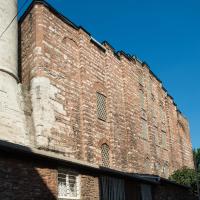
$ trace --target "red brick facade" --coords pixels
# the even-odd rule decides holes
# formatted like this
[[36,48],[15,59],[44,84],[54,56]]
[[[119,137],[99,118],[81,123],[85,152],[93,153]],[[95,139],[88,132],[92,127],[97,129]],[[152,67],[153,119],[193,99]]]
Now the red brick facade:
[[[74,166],[70,166],[64,165],[46,158],[46,159],[32,155],[27,155],[19,153],[16,149],[15,152],[10,151],[8,147],[5,151],[1,149],[0,158],[0,199],[5,200],[58,200],[65,200],[58,198],[58,170],[61,166],[67,169],[75,170],[80,173],[81,181],[81,189],[80,200],[105,200],[101,198],[99,187],[99,178],[100,174],[89,171],[91,170],[78,169]],[[192,195],[188,187],[183,187],[170,183],[161,183],[159,184],[154,184],[150,185],[152,193],[152,200],[196,200]],[[125,179],[125,186],[126,196],[125,200],[141,200],[141,195],[140,190],[142,182],[134,181]]]
[[[179,112],[172,98],[168,94],[160,82],[145,63],[141,63],[138,59],[129,56],[123,52],[115,53],[108,43],[99,44],[82,28],[74,25],[58,14],[51,8],[40,3],[36,3],[26,14],[20,24],[21,55],[20,59],[21,65],[21,76],[24,87],[30,88],[32,80],[36,77],[44,77],[50,79],[50,86],[54,87],[58,91],[54,98],[48,97],[57,107],[62,106],[62,109],[53,109],[55,120],[49,130],[48,134],[42,136],[48,141],[39,147],[47,150],[56,152],[74,158],[101,165],[101,144],[106,143],[109,147],[109,153],[110,167],[127,172],[131,172],[155,174],[166,177],[175,170],[185,165],[189,167],[193,167],[192,150],[188,123],[186,118]],[[97,118],[97,104],[96,95],[97,91],[106,97],[106,122]],[[30,138],[37,146],[37,141],[33,131]]]
[[[62,166],[55,163],[45,161],[41,161],[41,159],[36,159],[13,155],[1,153],[0,156],[0,199],[5,200],[54,200],[58,199],[58,177],[57,179],[58,172],[58,168]],[[85,174],[81,174],[81,200],[99,200],[99,195],[98,178],[91,175]],[[67,169],[71,169],[70,167],[66,167]]]

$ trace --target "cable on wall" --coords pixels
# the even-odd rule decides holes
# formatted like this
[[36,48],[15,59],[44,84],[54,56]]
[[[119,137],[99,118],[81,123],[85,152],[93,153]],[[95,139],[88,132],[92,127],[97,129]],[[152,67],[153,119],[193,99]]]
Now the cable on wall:
[[22,10],[26,4],[27,4],[29,0],[26,0],[18,11],[17,13],[8,25],[2,33],[1,32],[0,39],[1,39],[5,33],[9,28],[12,24],[13,22]]

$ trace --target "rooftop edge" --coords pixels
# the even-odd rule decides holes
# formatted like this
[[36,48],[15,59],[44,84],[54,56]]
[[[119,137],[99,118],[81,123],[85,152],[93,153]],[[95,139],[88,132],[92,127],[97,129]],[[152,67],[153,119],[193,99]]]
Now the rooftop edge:
[[54,7],[45,0],[32,0],[31,4],[28,7],[20,18],[19,20],[19,24],[21,24],[24,19],[29,13],[33,6],[37,4],[41,4],[45,6],[60,19],[65,23],[66,23],[73,28],[77,30],[83,29],[82,30],[91,38],[91,42],[95,45],[101,50],[105,53],[106,52],[106,48],[104,48],[105,43],[107,45],[108,45],[113,52],[114,56],[118,58],[120,61],[119,55],[121,54],[126,57],[129,61],[134,60],[138,61],[142,66],[146,66],[149,70],[150,73],[155,77],[157,81],[161,83],[162,87],[162,89],[166,92],[168,97],[172,100],[173,104],[176,108],[177,112],[178,112],[186,119],[188,118],[184,116],[184,115],[180,110],[175,102],[173,97],[169,94],[168,90],[163,86],[163,83],[158,77],[151,69],[149,65],[144,61],[141,61],[138,57],[134,55],[132,56],[129,54],[121,50],[122,51],[116,51],[114,47],[108,42],[107,41],[103,41],[102,43],[99,42],[91,36],[90,32],[87,31],[84,27],[80,26],[78,26],[68,18],[55,9]]

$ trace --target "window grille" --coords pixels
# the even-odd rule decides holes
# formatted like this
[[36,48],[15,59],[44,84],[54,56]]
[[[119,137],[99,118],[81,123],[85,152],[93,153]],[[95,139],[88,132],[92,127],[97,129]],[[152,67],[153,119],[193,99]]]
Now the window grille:
[[148,124],[146,120],[142,119],[142,137],[145,139],[149,138],[148,137]]
[[59,169],[58,172],[58,198],[65,199],[80,199],[80,177],[77,173],[70,171],[62,169]]
[[106,97],[103,95],[97,92],[97,115],[98,119],[100,119],[104,121],[106,121],[107,116],[106,109]]
[[110,157],[109,152],[109,146],[107,144],[103,144],[101,147],[101,151],[102,161],[102,166],[107,167],[109,167],[109,155]]
[[146,171],[146,172],[150,170],[151,166],[150,159],[149,158],[145,158],[144,163],[144,167]]

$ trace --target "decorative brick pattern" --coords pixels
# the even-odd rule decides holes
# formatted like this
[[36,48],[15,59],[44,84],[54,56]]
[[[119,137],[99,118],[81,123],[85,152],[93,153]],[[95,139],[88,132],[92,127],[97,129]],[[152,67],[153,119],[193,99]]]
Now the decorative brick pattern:
[[[149,158],[148,173],[166,176],[163,172],[164,163],[168,163],[170,175],[175,170],[185,165],[193,168],[192,150],[188,122],[178,110],[172,99],[166,92],[161,83],[152,73],[147,66],[136,59],[131,58],[122,52],[117,55],[110,46],[106,43],[101,47],[93,41],[86,31],[81,28],[77,28],[62,19],[43,4],[36,3],[20,24],[21,42],[21,61],[22,81],[23,85],[31,89],[30,94],[32,113],[32,120],[29,127],[34,127],[30,133],[33,143],[40,148],[70,157],[97,164],[101,164],[101,149],[99,145],[100,141],[104,140],[109,142],[110,154],[110,167],[124,171],[142,173],[146,172],[145,159]],[[106,108],[103,101],[97,101],[97,92],[106,96]],[[101,111],[101,116],[107,121],[98,119],[97,110]],[[143,119],[147,125],[142,126]],[[98,109],[97,104],[101,105]],[[165,133],[166,137],[161,133]]]

